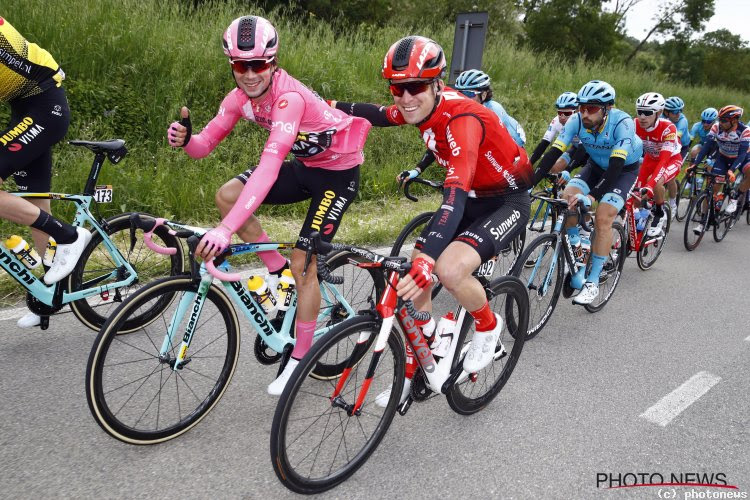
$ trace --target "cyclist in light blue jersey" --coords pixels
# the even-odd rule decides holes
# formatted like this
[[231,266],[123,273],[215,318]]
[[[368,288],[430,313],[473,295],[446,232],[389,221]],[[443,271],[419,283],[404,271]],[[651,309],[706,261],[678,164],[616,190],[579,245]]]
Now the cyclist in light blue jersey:
[[[687,119],[683,112],[685,104],[681,98],[676,96],[666,98],[665,105],[664,116],[674,123],[677,129],[678,138],[681,145],[681,149],[680,153],[684,161],[689,149],[689,147],[692,140],[692,136],[689,129],[689,124]],[[674,217],[677,213],[676,197],[677,191],[677,185],[676,178],[666,184],[669,194],[670,201],[669,201],[672,211]]]
[[[462,72],[457,79],[453,87],[465,96],[478,102],[495,113],[512,138],[520,147],[524,147],[526,140],[526,136],[522,127],[504,108],[501,104],[496,101],[492,100],[493,94],[491,87],[491,79],[487,74],[481,71],[472,69]],[[404,171],[396,176],[399,183],[419,175],[434,161],[434,153],[428,149],[414,169]]]
[[[573,137],[578,136],[581,145],[589,155],[589,161],[568,184],[563,194],[568,201],[570,208],[574,208],[579,201],[589,207],[593,201],[599,200],[595,220],[595,237],[593,242],[589,274],[584,277],[584,268],[570,280],[574,288],[581,288],[581,292],[572,301],[578,304],[591,304],[599,294],[599,277],[612,245],[612,223],[624,204],[626,198],[636,181],[644,145],[635,132],[635,123],[627,113],[613,107],[615,100],[615,90],[606,82],[594,80],[585,84],[578,93],[579,111],[569,119],[551,148],[541,160],[532,183],[536,184],[546,175],[557,160],[572,143]],[[567,232],[574,242],[579,236],[579,230],[574,217],[566,222]]]
[[693,138],[698,138],[700,142],[691,149],[690,153],[691,161],[695,159],[700,151],[701,148],[705,143],[710,131],[718,116],[718,111],[714,108],[706,108],[701,115],[701,121],[694,124],[690,131]]
[[[531,155],[530,160],[532,164],[541,158],[547,148],[556,138],[562,131],[568,120],[576,113],[578,105],[577,93],[568,91],[563,93],[556,99],[555,104],[557,111],[557,115],[550,123],[542,139]],[[583,148],[578,148],[578,138],[575,136],[572,147],[566,150],[549,172],[553,174],[565,171],[572,172],[576,167],[584,165],[588,161],[588,156]],[[569,174],[566,174],[565,181],[569,180]]]

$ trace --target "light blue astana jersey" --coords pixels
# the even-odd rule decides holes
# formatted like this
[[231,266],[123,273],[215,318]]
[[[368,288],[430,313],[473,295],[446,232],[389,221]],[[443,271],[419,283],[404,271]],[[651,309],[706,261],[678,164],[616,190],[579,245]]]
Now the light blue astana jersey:
[[706,138],[710,131],[710,126],[708,130],[704,130],[703,126],[701,121],[694,123],[690,131],[692,137],[698,137],[701,144],[705,142]]
[[563,151],[570,147],[576,135],[592,161],[604,170],[608,169],[610,157],[623,158],[627,166],[639,161],[643,153],[643,145],[641,139],[635,134],[635,124],[632,118],[626,113],[618,109],[611,108],[602,127],[597,131],[586,129],[582,123],[580,113],[576,113],[569,119],[564,128],[552,145]]
[[683,147],[687,146],[691,143],[692,139],[692,135],[690,134],[688,121],[686,117],[683,113],[680,113],[680,116],[678,120],[675,124],[677,131],[678,135],[680,138],[680,142]]
[[525,132],[519,123],[512,117],[508,114],[501,104],[493,100],[483,103],[483,105],[494,112],[499,118],[514,140],[519,146],[523,147],[526,141]]

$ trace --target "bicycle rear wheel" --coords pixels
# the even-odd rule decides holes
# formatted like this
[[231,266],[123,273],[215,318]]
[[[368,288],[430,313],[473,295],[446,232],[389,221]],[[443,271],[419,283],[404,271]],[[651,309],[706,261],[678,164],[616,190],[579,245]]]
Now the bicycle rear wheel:
[[[179,239],[169,233],[167,227],[159,227],[155,232],[155,242],[159,245],[176,249],[176,253],[171,256],[161,255],[147,248],[143,240],[143,231],[139,229],[135,232],[136,241],[133,250],[130,249],[130,213],[124,213],[106,220],[105,230],[112,243],[138,274],[134,282],[129,286],[120,288],[103,295],[97,295],[75,301],[70,303],[71,310],[80,321],[89,328],[98,331],[123,300],[151,279],[182,274],[184,270],[184,254]],[[75,269],[68,278],[68,289],[73,292],[123,280],[125,275],[116,272],[118,268],[101,235],[94,231],[90,242],[84,251]],[[130,317],[127,324],[122,326],[121,333],[125,333],[144,325],[153,320],[171,301],[173,297],[164,295],[159,303],[155,301],[150,309],[144,309],[139,315]]]
[[[625,261],[626,256],[625,252],[627,244],[627,234],[620,223],[614,222],[611,229],[612,235],[612,243],[607,260],[604,264],[600,275],[599,284],[599,294],[593,303],[584,305],[585,309],[589,312],[593,313],[602,309],[610,299],[616,289]],[[586,275],[588,276],[591,264],[591,259],[588,261]],[[594,241],[595,235],[595,230],[590,240]]]
[[[396,412],[405,374],[405,347],[399,335],[393,328],[384,351],[374,352],[366,347],[379,332],[381,321],[370,315],[362,315],[339,324],[317,341],[295,370],[280,398],[273,420],[270,443],[271,459],[275,473],[284,486],[298,493],[310,494],[323,492],[343,482],[358,470],[377,447],[387,431]],[[347,364],[352,371],[346,373],[346,379],[320,381],[309,376],[313,368],[322,362],[328,364]],[[351,412],[367,378],[371,379],[366,396],[358,413]],[[375,396],[390,387],[391,395],[386,407],[382,408],[375,404]],[[335,397],[333,392],[341,385]]]
[[[198,286],[188,277],[172,277],[153,282],[130,296],[105,324],[94,343],[88,360],[86,374],[86,396],[92,415],[103,430],[116,439],[133,444],[154,444],[175,438],[198,424],[221,399],[234,373],[238,360],[240,337],[238,320],[230,299],[219,286],[212,285],[198,317],[193,314],[193,298]],[[181,300],[169,301],[171,306],[160,311],[157,320],[126,335],[118,335],[132,317],[140,316],[144,311],[153,309],[165,297],[179,296]],[[191,344],[181,368],[173,369],[185,328],[191,321],[196,324]],[[174,321],[176,335],[169,341],[166,355],[160,357],[160,350],[171,322]],[[176,310],[181,301],[184,307],[179,318]]]
[[[491,309],[503,319],[505,326],[500,335],[493,360],[489,365],[476,374],[468,374],[464,372],[446,394],[449,406],[456,412],[463,415],[476,413],[492,401],[502,389],[510,377],[520,356],[525,341],[529,318],[529,301],[526,288],[518,278],[510,276],[503,276],[493,281],[489,286]],[[452,370],[462,363],[470,342],[467,338],[469,330],[473,329],[475,323],[471,315],[465,314],[460,330],[457,349],[453,362]]]
[[[536,336],[543,328],[553,313],[560,295],[563,282],[564,266],[564,258],[561,253],[555,254],[555,250],[558,234],[545,234],[535,239],[524,251],[514,268],[513,275],[521,279],[527,290],[529,302],[529,323],[526,336],[527,340]],[[511,323],[512,317],[508,319],[513,331],[515,326]],[[527,266],[526,262],[531,262],[532,266]]]
[[641,242],[641,246],[636,256],[637,263],[640,269],[647,270],[651,268],[661,254],[667,239],[671,225],[671,219],[672,215],[671,208],[668,203],[664,203],[663,207],[665,222],[662,228],[662,235],[655,237],[644,237]]
[[709,208],[708,203],[711,203],[708,195],[704,192],[697,196],[691,203],[685,220],[683,241],[686,250],[691,251],[697,248],[705,233],[708,222],[708,214]]

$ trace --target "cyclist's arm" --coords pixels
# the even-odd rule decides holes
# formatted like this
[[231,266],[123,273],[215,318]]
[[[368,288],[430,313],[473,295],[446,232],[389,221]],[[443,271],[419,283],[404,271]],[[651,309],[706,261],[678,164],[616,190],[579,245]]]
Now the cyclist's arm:
[[404,122],[397,119],[401,116],[395,106],[380,106],[368,103],[351,103],[347,102],[331,101],[330,104],[337,109],[352,116],[362,117],[369,121],[372,125],[380,127],[386,127],[403,124]]
[[697,165],[701,163],[707,156],[713,153],[718,146],[718,144],[716,140],[707,136],[706,140],[703,144],[700,151],[697,156],[693,163],[693,164]]
[[733,162],[730,169],[734,171],[743,166],[747,158],[747,151],[750,146],[750,141],[746,140],[742,140],[740,143],[740,148],[738,154],[736,158]]
[[628,150],[632,152],[633,144],[635,137],[635,130],[630,127],[631,120],[623,120],[615,127],[614,134],[614,138],[617,142],[613,146],[608,162],[608,166],[599,182],[592,188],[589,194],[596,199],[600,199],[603,195],[610,191],[617,179],[621,174],[624,167],[628,154]]
[[429,149],[425,151],[425,152],[422,158],[415,167],[419,170],[420,174],[424,172],[435,160],[434,153]]
[[576,168],[585,164],[588,159],[588,154],[585,149],[579,144],[575,146],[575,152],[571,154],[571,158],[570,162],[566,168],[567,171],[570,172]]
[[236,98],[233,91],[228,94],[222,102],[220,106],[219,112],[206,126],[199,134],[192,135],[183,150],[191,157],[196,159],[206,157],[232,130],[241,116],[241,112],[236,103]]
[[[271,118],[274,123],[260,158],[259,164],[246,183],[234,205],[222,221],[223,225],[236,232],[260,205],[267,195],[276,180],[283,161],[286,156],[291,150],[297,136],[304,109],[304,100],[297,92],[288,92],[274,103]],[[283,108],[278,104],[286,101]]]
[[427,238],[422,252],[436,260],[448,245],[454,237],[464,213],[466,202],[476,169],[478,157],[478,151],[484,135],[484,127],[477,117],[470,115],[465,115],[452,120],[448,125],[457,144],[456,149],[461,151],[459,155],[451,158],[446,179],[444,184],[443,201],[432,220]]
[[545,140],[547,139],[542,139],[532,153],[530,160],[532,164],[536,163],[550,144],[551,141]]

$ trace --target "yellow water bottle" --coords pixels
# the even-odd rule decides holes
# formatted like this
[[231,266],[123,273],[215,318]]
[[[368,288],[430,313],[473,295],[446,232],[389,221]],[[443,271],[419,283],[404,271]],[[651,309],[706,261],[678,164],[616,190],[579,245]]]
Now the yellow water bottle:
[[264,279],[260,276],[251,276],[248,282],[248,288],[254,299],[258,302],[268,316],[276,310],[276,301],[273,293],[269,289]]
[[287,311],[291,305],[295,283],[291,270],[287,268],[282,271],[278,287],[278,297],[277,304],[280,311]]
[[29,245],[21,236],[13,235],[5,240],[5,246],[14,253],[17,258],[29,269],[33,269],[37,267],[41,264],[41,260],[37,252],[32,248]]

